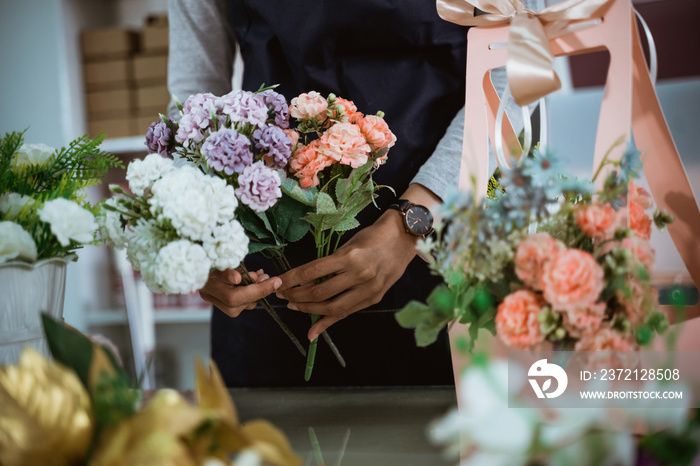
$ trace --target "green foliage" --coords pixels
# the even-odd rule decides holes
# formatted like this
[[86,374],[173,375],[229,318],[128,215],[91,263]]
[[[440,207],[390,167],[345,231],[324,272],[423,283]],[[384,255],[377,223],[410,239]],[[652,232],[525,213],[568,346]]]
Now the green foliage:
[[[136,411],[139,396],[128,376],[113,354],[107,347],[99,346],[81,333],[55,320],[47,314],[42,313],[42,322],[51,353],[54,359],[65,366],[73,370],[91,395],[98,428],[102,428],[116,423],[133,415]],[[106,360],[99,360],[97,354],[98,350],[106,356]]]
[[122,162],[115,156],[101,151],[99,147],[103,140],[102,134],[93,140],[85,136],[72,141],[67,147],[57,148],[45,164],[18,164],[17,155],[23,143],[24,132],[13,132],[5,134],[0,143],[0,194],[14,193],[30,197],[34,201],[32,205],[27,205],[19,212],[4,213],[0,220],[9,220],[11,213],[12,220],[18,223],[31,234],[37,246],[38,259],[67,256],[82,246],[74,241],[63,247],[53,235],[48,224],[40,220],[37,212],[46,202],[60,198],[71,200],[95,214],[99,208],[87,201],[85,189],[99,183],[111,168],[123,168]]
[[644,452],[659,464],[666,466],[687,466],[692,464],[698,453],[700,442],[700,417],[698,413],[698,409],[693,409],[684,428],[680,430],[670,430],[658,432],[643,436],[638,443],[640,450]]

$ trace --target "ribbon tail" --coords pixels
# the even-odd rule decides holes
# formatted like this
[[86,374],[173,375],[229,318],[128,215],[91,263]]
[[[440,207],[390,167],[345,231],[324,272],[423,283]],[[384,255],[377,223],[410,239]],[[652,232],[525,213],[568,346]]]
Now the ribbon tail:
[[532,103],[552,92],[561,88],[561,83],[554,69],[554,57],[543,27],[540,21],[535,17],[524,14],[518,14],[512,18],[509,40],[507,62],[506,66],[508,80],[512,95],[517,103],[522,106]]

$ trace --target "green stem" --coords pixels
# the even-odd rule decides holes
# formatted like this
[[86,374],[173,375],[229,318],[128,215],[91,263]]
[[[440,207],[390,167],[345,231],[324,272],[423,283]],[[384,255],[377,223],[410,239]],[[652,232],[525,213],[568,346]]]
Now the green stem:
[[[310,379],[313,371],[315,360],[316,352],[317,348],[318,338],[317,338],[310,342],[308,350],[304,378],[307,383]],[[310,314],[312,326],[320,319],[320,315]]]
[[323,458],[322,453],[320,446],[317,436],[313,427],[309,427],[309,435],[312,449],[317,465],[318,466],[325,466],[325,462]]
[[[307,356],[307,352],[296,337],[282,320],[269,303],[266,298],[262,298],[259,302],[268,313],[279,326],[292,342],[303,356]],[[241,268],[245,274],[246,280],[246,284],[250,284],[254,283],[248,271],[242,263]]]

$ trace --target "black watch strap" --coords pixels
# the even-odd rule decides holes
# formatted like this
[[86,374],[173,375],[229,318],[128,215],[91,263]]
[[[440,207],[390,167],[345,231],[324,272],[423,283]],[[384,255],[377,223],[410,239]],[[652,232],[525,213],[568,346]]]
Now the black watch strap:
[[410,207],[411,203],[409,200],[405,199],[400,199],[388,206],[391,209],[395,209],[401,212],[404,212]]

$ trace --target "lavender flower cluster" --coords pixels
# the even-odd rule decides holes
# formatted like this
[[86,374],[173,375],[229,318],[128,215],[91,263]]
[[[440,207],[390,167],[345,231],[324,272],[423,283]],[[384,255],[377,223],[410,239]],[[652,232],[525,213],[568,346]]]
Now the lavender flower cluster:
[[168,156],[176,152],[183,158],[207,170],[211,169],[235,188],[236,195],[243,204],[258,212],[265,211],[281,198],[281,179],[276,170],[285,168],[292,156],[294,143],[288,132],[289,124],[289,105],[284,97],[270,88],[257,93],[237,90],[220,97],[207,92],[190,96],[181,107],[181,117],[178,122],[167,120],[153,123],[148,131],[146,142],[150,152]]

